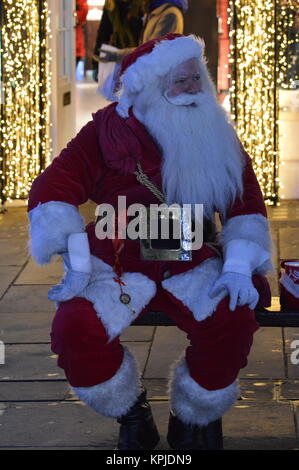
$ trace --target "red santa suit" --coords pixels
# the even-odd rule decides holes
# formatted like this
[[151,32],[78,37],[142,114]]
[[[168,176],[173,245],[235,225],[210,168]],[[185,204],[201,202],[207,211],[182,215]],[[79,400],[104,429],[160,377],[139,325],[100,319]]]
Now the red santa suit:
[[[253,311],[246,305],[231,312],[228,307],[228,296],[220,294],[211,299],[207,293],[221,273],[223,266],[221,253],[205,240],[201,249],[193,251],[192,262],[141,260],[139,241],[126,239],[118,260],[122,268],[121,279],[124,291],[131,296],[130,308],[119,300],[121,288],[115,272],[115,247],[111,239],[98,240],[94,221],[85,226],[77,208],[90,199],[97,204],[109,204],[117,209],[119,196],[126,196],[126,204],[140,203],[146,206],[159,203],[154,194],[138,182],[134,173],[138,161],[150,180],[162,191],[161,168],[162,158],[160,150],[145,127],[135,116],[130,107],[128,117],[121,117],[115,103],[102,110],[97,111],[79,133],[43,173],[34,182],[31,189],[28,209],[31,222],[31,248],[33,257],[40,264],[48,263],[53,254],[67,252],[70,234],[87,232],[91,256],[92,274],[88,286],[76,297],[59,305],[52,327],[52,349],[58,356],[58,365],[63,368],[69,381],[80,398],[103,415],[117,417],[125,413],[132,405],[140,392],[139,374],[134,357],[119,343],[119,335],[139,316],[154,310],[164,310],[188,336],[190,344],[184,357],[174,370],[170,383],[173,409],[187,422],[204,425],[220,417],[232,404],[237,396],[236,378],[240,369],[246,365],[254,333],[258,327]],[[220,240],[224,250],[231,240],[244,240],[254,243],[269,252],[269,234],[264,201],[249,157],[244,151],[243,184],[243,198],[237,198],[227,211]],[[267,262],[255,263],[253,280],[260,293],[260,304],[266,304],[270,300],[263,290],[265,283],[260,274],[267,272]]]

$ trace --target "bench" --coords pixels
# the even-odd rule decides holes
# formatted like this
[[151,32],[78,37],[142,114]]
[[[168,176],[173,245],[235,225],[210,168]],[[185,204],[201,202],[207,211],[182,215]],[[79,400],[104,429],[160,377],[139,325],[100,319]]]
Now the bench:
[[[255,310],[256,319],[260,326],[279,327],[299,327],[299,311],[289,311],[287,312],[280,309],[280,297],[272,297],[271,307],[263,310]],[[150,312],[141,318],[134,321],[131,325],[156,326],[175,326],[175,324],[167,315],[162,312]],[[221,427],[221,441],[223,441],[222,428],[222,420],[220,417]]]
[[[277,327],[299,327],[299,311],[284,311],[280,309],[280,304],[279,297],[272,297],[271,307],[267,308],[263,310],[256,310],[255,314],[257,322],[262,326]],[[162,312],[150,312],[141,318],[135,320],[131,325],[144,326],[175,326],[175,324],[167,315]]]

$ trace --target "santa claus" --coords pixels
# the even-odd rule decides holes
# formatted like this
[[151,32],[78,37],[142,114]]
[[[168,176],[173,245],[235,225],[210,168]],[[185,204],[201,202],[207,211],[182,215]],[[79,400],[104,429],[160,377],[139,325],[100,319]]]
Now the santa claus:
[[[188,336],[190,344],[182,358],[174,365],[169,384],[171,407],[167,440],[173,449],[222,448],[220,418],[238,398],[237,376],[240,369],[246,365],[254,333],[258,327],[253,310],[257,305],[264,275],[270,267],[270,237],[264,202],[250,159],[242,147],[230,122],[217,101],[214,86],[209,76],[203,54],[203,42],[199,38],[172,34],[143,44],[123,60],[121,71],[121,88],[118,102],[98,111],[46,170],[33,183],[29,200],[29,212],[32,256],[40,264],[50,263],[52,255],[59,253],[64,257],[66,273],[61,284],[50,289],[49,298],[57,302],[58,307],[52,326],[52,349],[58,356],[58,365],[64,369],[67,379],[80,399],[102,415],[116,418],[121,425],[117,449],[153,449],[160,440],[133,355],[119,341],[120,334],[139,316],[155,310],[166,312]],[[95,221],[85,226],[77,207],[90,199],[99,205],[108,204],[117,209],[119,197],[126,196],[127,207],[138,202],[146,207],[157,203],[160,194],[168,204],[204,204],[204,236],[202,248],[192,251],[192,259],[177,261],[171,259],[141,259],[140,240],[97,238]],[[220,215],[222,229],[220,234],[215,233],[215,213]]]

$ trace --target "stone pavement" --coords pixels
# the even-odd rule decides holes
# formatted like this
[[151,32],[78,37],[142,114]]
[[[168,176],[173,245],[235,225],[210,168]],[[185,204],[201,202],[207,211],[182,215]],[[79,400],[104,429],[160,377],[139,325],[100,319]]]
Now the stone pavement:
[[[0,365],[0,449],[113,449],[117,438],[118,426],[114,420],[101,417],[78,401],[72,394],[64,377],[63,371],[56,366],[56,358],[51,351],[49,334],[54,305],[47,300],[47,292],[50,286],[57,282],[62,273],[60,261],[56,260],[46,267],[37,267],[27,253],[27,221],[25,207],[12,207],[4,214],[0,214],[0,340],[5,344],[5,364]],[[299,449],[298,427],[299,417],[299,365],[292,365],[290,359],[292,341],[299,338],[299,328],[261,328],[256,334],[248,365],[240,374],[241,397],[236,404],[223,418],[224,443],[226,449]],[[135,355],[138,361],[162,438],[156,449],[169,449],[165,438],[168,416],[167,376],[170,364],[179,357],[187,343],[183,333],[174,327],[149,327],[133,326],[122,335],[122,340]],[[299,257],[299,203],[293,202],[269,211],[274,243],[274,261],[276,265],[279,259]],[[93,206],[89,202],[81,210],[87,220],[93,217]],[[277,270],[270,277],[273,295],[278,295]]]

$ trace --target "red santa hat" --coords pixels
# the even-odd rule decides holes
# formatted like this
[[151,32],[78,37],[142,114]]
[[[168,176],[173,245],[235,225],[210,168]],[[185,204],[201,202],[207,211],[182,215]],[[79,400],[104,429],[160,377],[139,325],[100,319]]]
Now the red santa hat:
[[138,47],[131,53],[123,58],[119,75],[124,92],[124,95],[121,99],[122,103],[117,107],[123,109],[124,99],[126,100],[126,107],[130,106],[128,95],[141,92],[144,88],[158,78],[164,76],[174,67],[191,58],[203,59],[204,43],[202,39],[198,38],[193,35],[185,36],[178,34],[170,33],[165,36],[151,40]]

